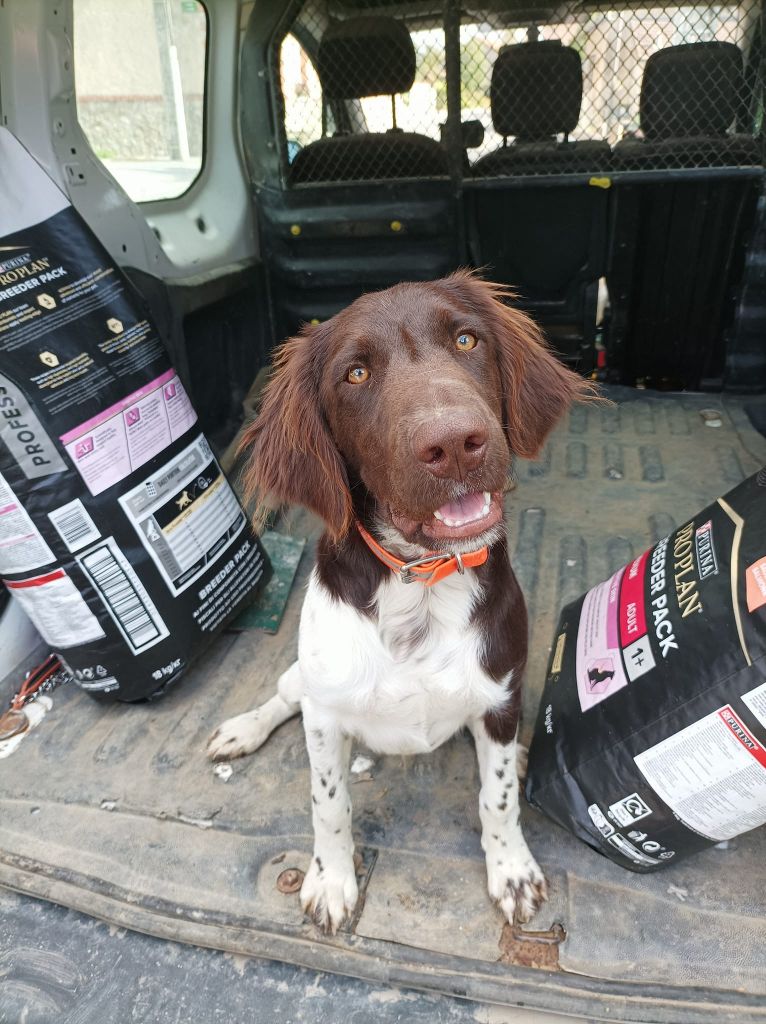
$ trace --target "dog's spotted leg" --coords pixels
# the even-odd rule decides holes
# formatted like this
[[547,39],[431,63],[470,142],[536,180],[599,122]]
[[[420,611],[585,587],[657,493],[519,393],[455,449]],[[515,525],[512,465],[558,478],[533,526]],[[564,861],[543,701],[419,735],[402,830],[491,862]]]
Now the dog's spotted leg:
[[297,660],[278,680],[278,693],[259,707],[224,721],[209,738],[207,750],[208,757],[215,761],[229,760],[252,753],[262,745],[273,731],[290,718],[299,713],[302,687],[299,665]]
[[352,913],[357,901],[358,891],[353,859],[352,812],[347,780],[352,740],[343,734],[335,723],[315,711],[309,700],[304,700],[303,718],[311,769],[311,793],[314,836],[314,853],[301,890],[301,903],[305,912],[311,915],[319,926],[333,934],[346,917]]
[[486,854],[489,894],[499,905],[508,921],[528,922],[547,897],[546,884],[543,874],[529,850],[521,828],[517,766],[518,745],[515,739],[507,744],[497,743],[488,736],[483,721],[479,720],[471,724],[476,747],[481,779],[480,804],[480,816],[482,827],[482,846]]

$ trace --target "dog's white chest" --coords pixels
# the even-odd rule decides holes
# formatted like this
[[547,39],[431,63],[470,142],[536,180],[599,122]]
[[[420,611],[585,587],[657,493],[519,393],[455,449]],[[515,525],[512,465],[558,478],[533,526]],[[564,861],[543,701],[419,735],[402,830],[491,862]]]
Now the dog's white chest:
[[299,649],[299,659],[305,695],[345,730],[373,749],[385,753],[423,753],[434,749],[470,720],[501,704],[507,696],[505,686],[492,680],[481,666],[483,638],[470,621],[472,608],[479,594],[479,585],[474,574],[455,575],[428,589],[417,583],[403,585],[392,576],[377,591],[377,616],[366,616],[345,603],[334,600],[313,573],[302,613]]

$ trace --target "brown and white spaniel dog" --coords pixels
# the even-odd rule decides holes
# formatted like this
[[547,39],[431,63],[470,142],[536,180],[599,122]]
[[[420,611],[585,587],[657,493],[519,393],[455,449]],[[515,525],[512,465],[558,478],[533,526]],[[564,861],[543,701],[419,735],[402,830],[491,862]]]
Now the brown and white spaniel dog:
[[513,457],[533,458],[572,400],[593,397],[593,386],[563,366],[548,350],[537,327],[527,316],[503,303],[509,290],[462,272],[432,283],[407,283],[364,296],[327,322],[306,328],[279,350],[260,414],[244,435],[247,489],[262,505],[268,498],[305,505],[325,522],[302,611],[298,659],[278,681],[277,694],[260,707],[222,723],[208,744],[213,759],[228,759],[256,751],[278,726],[301,711],[311,767],[314,855],[300,892],[303,906],[323,928],[334,931],[354,908],[357,898],[348,774],[352,739],[382,754],[428,754],[466,725],[474,736],[481,777],[479,805],[490,895],[510,921],[528,921],[546,897],[546,882],[524,839],[520,823],[516,741],[527,640],[526,606],[509,561],[503,517],[503,494]]

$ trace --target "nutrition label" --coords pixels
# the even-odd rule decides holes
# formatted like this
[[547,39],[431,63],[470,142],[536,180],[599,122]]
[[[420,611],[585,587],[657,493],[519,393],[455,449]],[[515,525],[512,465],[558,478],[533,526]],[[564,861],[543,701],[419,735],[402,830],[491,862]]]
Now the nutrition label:
[[4,477],[0,473],[0,572],[9,573],[18,573],[41,567],[54,561],[54,555]]
[[246,520],[232,489],[224,477],[204,437],[200,437],[160,470],[118,500],[122,506],[155,562],[172,593],[177,595],[191,585],[244,528]]
[[728,839],[766,823],[766,750],[752,735],[731,706],[726,705],[636,756],[635,763],[649,784],[685,825],[716,842]]
[[741,698],[750,711],[762,726],[766,728],[766,682],[752,690],[743,694]]
[[62,568],[57,568],[48,573],[20,580],[4,582],[29,617],[44,640],[53,647],[65,649],[94,641],[105,636],[102,627],[71,579]]

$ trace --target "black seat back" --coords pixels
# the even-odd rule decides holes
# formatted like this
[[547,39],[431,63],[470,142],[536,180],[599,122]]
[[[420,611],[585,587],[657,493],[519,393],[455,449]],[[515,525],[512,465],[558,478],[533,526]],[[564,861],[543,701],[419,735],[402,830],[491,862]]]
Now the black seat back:
[[545,142],[560,133],[567,134],[575,129],[579,119],[582,96],[582,69],[580,54],[571,47],[562,46],[557,40],[522,43],[502,48],[493,66],[490,97],[493,125],[496,131],[504,137],[515,136],[519,142]]
[[[325,102],[330,103],[382,95],[394,95],[409,92],[414,82],[416,69],[416,55],[410,34],[403,23],[387,17],[357,17],[330,26],[319,45],[317,64]],[[367,181],[445,176],[448,172],[446,152],[438,142],[420,134],[400,131],[394,126],[386,133],[338,134],[313,142],[297,154],[290,168],[290,184],[322,182]]]
[[[726,381],[726,330],[733,317],[737,287],[743,272],[745,246],[762,180],[758,142],[751,136],[731,133],[747,103],[741,51],[732,43],[714,41],[669,47],[652,55],[645,65],[639,115],[643,138],[623,140],[614,149],[616,170],[655,172],[650,180],[637,175],[620,176],[613,191],[613,232],[608,280],[612,309],[607,361],[620,369],[622,382],[672,387],[719,387]],[[657,179],[657,172],[665,168],[676,173]]]
[[[384,132],[340,133],[314,141],[298,152],[286,169],[286,179],[257,185],[259,223],[263,257],[266,263],[277,339],[295,332],[302,322],[326,320],[363,293],[407,280],[437,279],[466,261],[460,252],[459,211],[454,185],[447,172],[446,150],[434,138],[395,129]],[[336,124],[360,123],[360,98],[372,95],[393,96],[410,91],[417,68],[414,46],[407,27],[393,18],[353,17],[326,29],[317,50],[316,65],[325,103]],[[260,67],[255,29],[245,39],[244,58]]]
[[742,53],[734,43],[711,41],[669,47],[652,54],[647,60],[643,76],[640,103],[640,125],[643,138],[622,140],[614,149],[616,169],[645,169],[735,166],[759,163],[759,150],[756,140],[750,135],[730,134],[738,115],[747,102]]
[[[493,65],[491,92],[492,126],[504,137],[504,146],[478,160],[473,169],[474,177],[496,179],[466,186],[466,214],[472,259],[491,276],[520,290],[520,303],[542,322],[558,350],[584,368],[592,364],[598,282],[605,268],[609,179],[604,176],[610,165],[610,146],[604,141],[568,141],[568,135],[578,126],[582,97],[582,68],[579,52],[554,41],[539,41],[505,47]],[[557,175],[557,181],[536,181],[538,175]]]
[[[558,41],[548,40],[511,45],[501,50],[493,66],[490,97],[493,127],[503,138],[503,146],[476,162],[473,173],[482,176],[602,171],[608,167],[610,150],[606,141],[568,141],[568,135],[577,128],[582,100],[583,78],[580,54],[572,47],[562,46]],[[507,137],[514,137],[513,145],[507,145]],[[557,140],[558,135],[565,137],[563,143]]]

